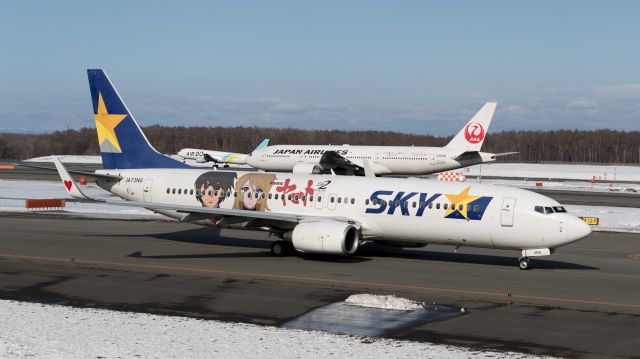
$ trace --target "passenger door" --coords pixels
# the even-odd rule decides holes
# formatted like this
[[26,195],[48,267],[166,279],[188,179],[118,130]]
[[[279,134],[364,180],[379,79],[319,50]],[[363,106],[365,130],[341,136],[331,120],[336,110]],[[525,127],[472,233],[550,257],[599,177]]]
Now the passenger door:
[[512,197],[505,197],[502,202],[501,217],[501,225],[507,227],[512,227],[514,220],[514,211],[515,203],[516,199]]
[[143,183],[143,201],[146,202],[151,202],[151,192],[153,179],[145,179]]

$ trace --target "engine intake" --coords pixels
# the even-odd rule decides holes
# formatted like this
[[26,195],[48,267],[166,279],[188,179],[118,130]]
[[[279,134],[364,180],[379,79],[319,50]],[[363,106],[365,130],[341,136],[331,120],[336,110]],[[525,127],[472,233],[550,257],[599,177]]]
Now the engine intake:
[[337,254],[344,255],[351,255],[355,253],[359,247],[360,235],[358,228],[350,224],[336,221],[320,221],[318,222],[302,223],[297,225],[294,229],[291,236],[293,244],[296,250],[307,253]]

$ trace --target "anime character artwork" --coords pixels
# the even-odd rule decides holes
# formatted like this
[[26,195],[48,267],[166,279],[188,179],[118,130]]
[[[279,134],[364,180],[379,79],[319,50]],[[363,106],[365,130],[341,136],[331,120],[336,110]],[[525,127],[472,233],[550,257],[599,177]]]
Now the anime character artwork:
[[233,204],[233,209],[238,209],[260,211],[265,211],[270,209],[267,206],[267,195],[269,192],[273,183],[276,179],[276,175],[272,174],[258,173],[249,173],[239,177],[235,185],[235,190],[237,194]]
[[197,200],[201,203],[203,207],[212,208],[220,208],[221,203],[225,201],[225,199],[231,195],[231,191],[233,188],[236,175],[234,172],[212,171],[203,174],[197,178],[194,184]]

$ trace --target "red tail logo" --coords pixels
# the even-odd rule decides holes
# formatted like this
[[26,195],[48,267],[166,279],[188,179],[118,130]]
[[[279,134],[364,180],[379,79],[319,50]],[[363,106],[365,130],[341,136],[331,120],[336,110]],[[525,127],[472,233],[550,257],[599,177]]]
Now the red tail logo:
[[470,122],[465,128],[465,137],[468,142],[472,144],[476,144],[480,142],[484,139],[485,135],[484,129],[482,125],[476,122]]
[[72,186],[72,181],[70,180],[64,180],[64,184],[68,191],[70,191],[70,190]]

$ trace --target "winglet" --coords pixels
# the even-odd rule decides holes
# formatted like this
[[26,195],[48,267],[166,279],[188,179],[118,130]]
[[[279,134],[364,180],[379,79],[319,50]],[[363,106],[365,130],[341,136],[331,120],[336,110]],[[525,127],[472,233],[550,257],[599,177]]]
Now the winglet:
[[263,149],[268,146],[269,140],[270,139],[266,138],[251,152],[255,152]]
[[480,151],[482,145],[488,131],[488,129],[497,106],[497,102],[487,102],[473,117],[456,135],[445,147],[452,149],[460,150],[463,152],[476,151]]
[[78,186],[74,179],[70,175],[62,163],[59,157],[53,157],[56,168],[64,186],[70,195],[75,198],[79,199],[94,200],[94,199],[86,195]]
[[364,159],[363,162],[364,173],[365,177],[376,177],[375,173],[372,168],[369,161],[370,160]]

